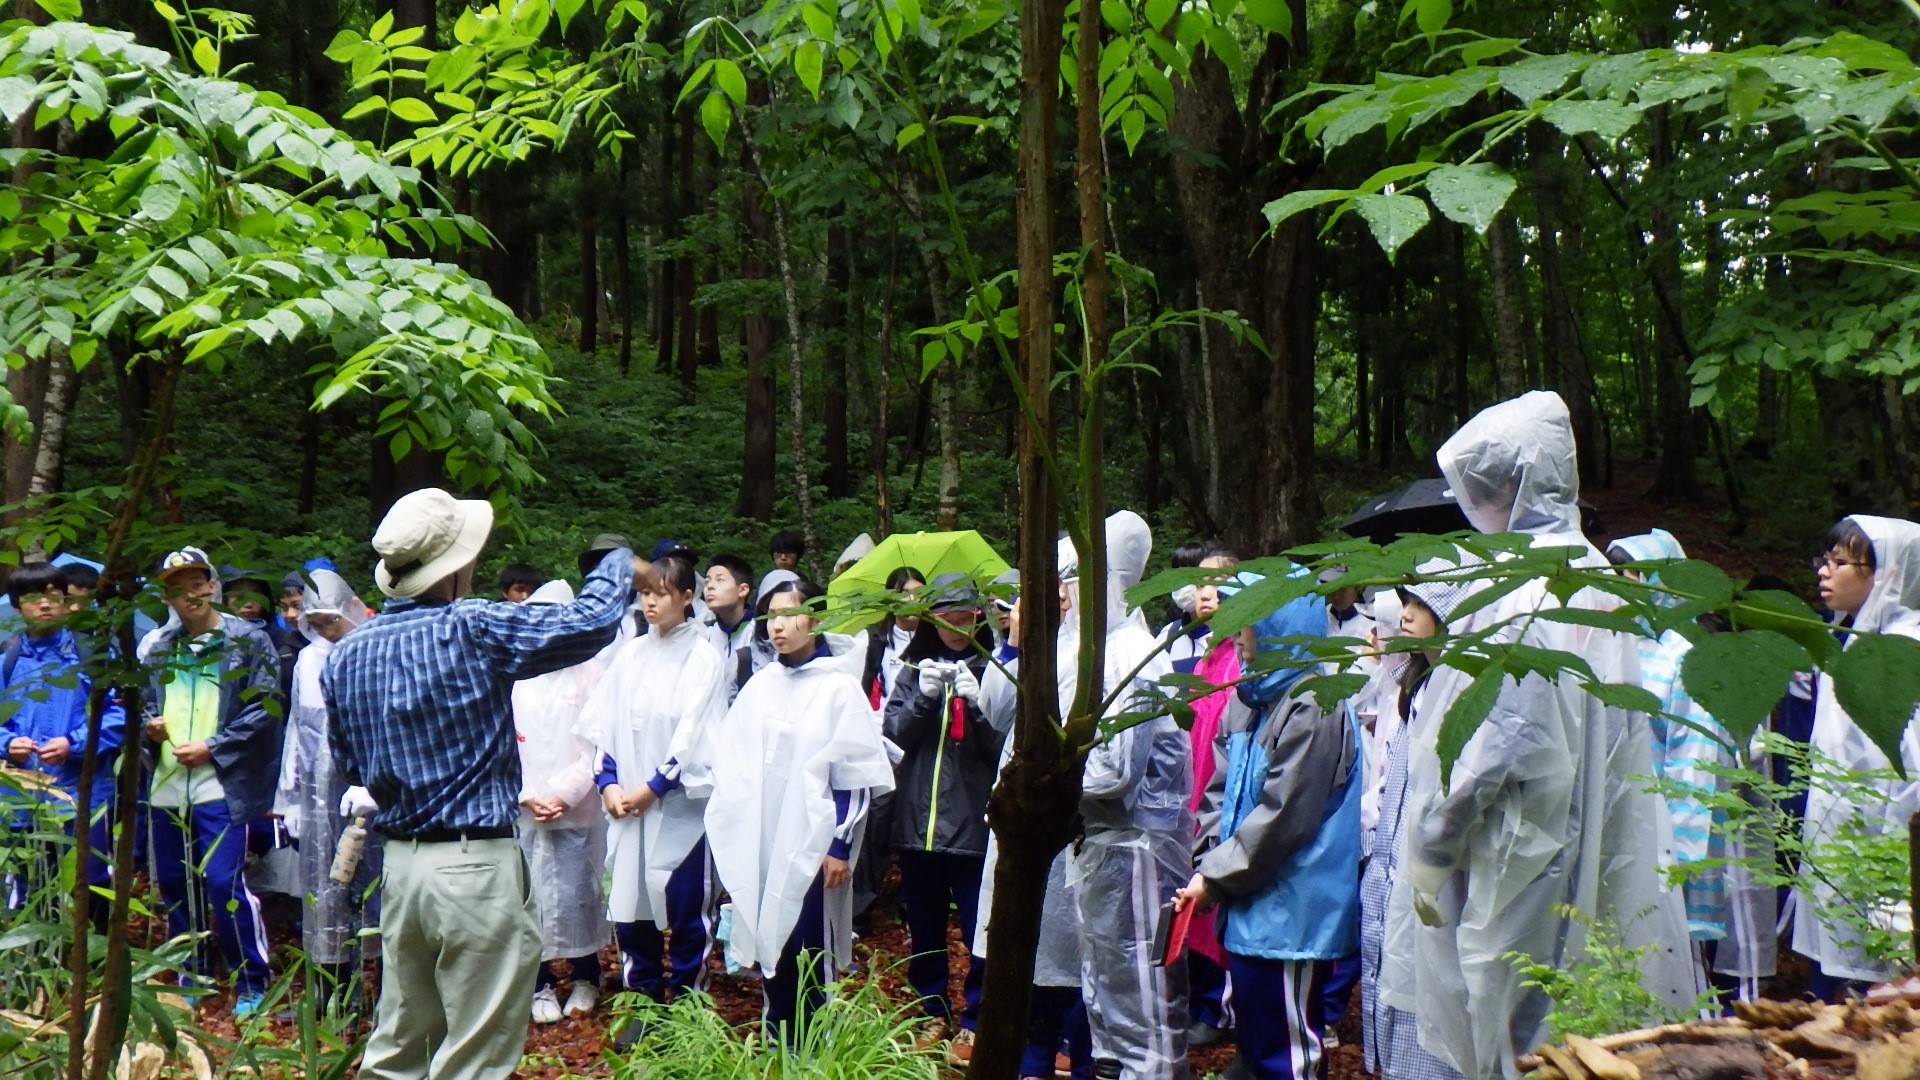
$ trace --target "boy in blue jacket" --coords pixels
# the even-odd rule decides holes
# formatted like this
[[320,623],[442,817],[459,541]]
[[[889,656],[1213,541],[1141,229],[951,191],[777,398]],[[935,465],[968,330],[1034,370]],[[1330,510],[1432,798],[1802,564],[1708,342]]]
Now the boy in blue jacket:
[[[0,700],[8,713],[0,726],[8,766],[38,774],[43,785],[39,808],[64,822],[70,836],[76,832],[73,821],[89,731],[87,708],[92,686],[81,643],[64,621],[70,611],[64,570],[44,562],[24,563],[8,578],[8,596],[25,623],[24,631],[0,645]],[[114,770],[124,730],[124,712],[115,695],[107,695],[97,735],[97,761],[91,785],[85,875],[90,886],[106,887],[110,880],[108,857]],[[19,908],[42,883],[30,871],[15,875],[8,884],[8,908]],[[11,818],[16,832],[33,828],[33,809],[22,809]],[[93,907],[97,919],[106,913],[104,904]]]
[[[1344,709],[1323,710],[1296,686],[1311,666],[1281,667],[1243,683],[1224,714],[1214,747],[1217,766],[1204,797],[1198,844],[1204,851],[1191,882],[1177,894],[1176,904],[1221,907],[1219,930],[1239,1009],[1237,1038],[1251,1075],[1260,1080],[1303,1080],[1325,1074],[1323,987],[1328,962],[1351,955],[1357,948],[1360,801],[1364,763],[1359,731]],[[1309,595],[1295,600],[1253,626],[1242,654],[1288,651],[1305,660],[1303,647],[1273,643],[1276,638],[1325,637],[1327,618],[1324,600]]]

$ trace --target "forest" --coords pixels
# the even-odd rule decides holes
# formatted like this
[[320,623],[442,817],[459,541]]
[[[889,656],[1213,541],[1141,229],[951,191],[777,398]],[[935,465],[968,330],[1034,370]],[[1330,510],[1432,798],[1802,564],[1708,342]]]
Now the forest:
[[[1099,631],[1111,586],[1163,613],[1175,588],[1219,584],[1199,569],[1161,571],[1178,545],[1212,539],[1251,562],[1210,626],[1222,642],[1306,594],[1409,585],[1437,553],[1472,554],[1488,606],[1522,588],[1610,593],[1621,606],[1562,619],[1622,635],[1699,639],[1684,684],[1738,745],[1762,728],[1798,673],[1823,671],[1892,769],[1920,691],[1920,644],[1864,631],[1843,650],[1805,598],[1743,580],[1764,572],[1809,597],[1821,534],[1844,514],[1910,515],[1920,499],[1920,340],[1910,235],[1920,216],[1920,6],[1907,3],[1495,4],[1421,0],[530,0],[461,4],[431,0],[15,0],[0,33],[0,113],[9,123],[0,188],[0,348],[7,358],[0,564],[71,552],[105,563],[95,625],[120,647],[95,657],[94,732],[111,689],[135,716],[145,689],[130,618],[150,566],[190,544],[270,579],[320,556],[372,600],[370,535],[402,496],[436,486],[492,503],[501,522],[480,560],[481,587],[508,563],[564,578],[599,533],[742,556],[760,573],[773,531],[803,534],[802,572],[821,582],[854,536],[976,529],[1028,582],[1018,701],[988,820],[1001,845],[992,910],[1008,913],[985,984],[975,1076],[1014,1077],[1047,865],[1074,839],[1087,753],[1122,734]],[[1439,473],[1435,451],[1482,410],[1538,389],[1564,401],[1596,541],[1671,525],[1696,558],[1623,579],[1497,536],[1374,546],[1341,530],[1363,502]],[[0,937],[8,963],[41,944],[28,1035],[0,1028],[0,1061],[102,1077],[114,1045],[150,1036],[175,1048],[152,943],[131,944],[133,829],[114,835],[109,933],[89,935],[87,882],[67,879],[72,909]],[[1434,652],[1469,684],[1447,709],[1438,760],[1449,769],[1504,684],[1542,673],[1618,709],[1662,714],[1659,697],[1569,650],[1499,643],[1488,630]],[[307,1014],[270,1050],[295,1071],[343,1076],[361,1045]],[[1124,507],[1152,530],[1152,557],[1114,586],[1101,522]],[[1362,687],[1331,645],[1265,664],[1333,663],[1312,685],[1335,700]],[[1905,856],[1877,847],[1851,892],[1905,893]],[[1078,606],[1058,608],[1056,541],[1077,553]],[[891,590],[871,602],[913,618],[930,602]],[[114,799],[136,803],[140,769],[119,769]],[[1689,621],[1714,612],[1742,633],[1706,635]],[[926,1054],[903,1056],[900,1075],[932,1075]],[[245,1031],[221,1054],[267,1053]],[[1862,565],[1828,552],[1814,575]]]
[[[1509,38],[1538,55],[1679,47],[1682,57],[1852,33],[1903,46],[1920,24],[1896,5],[1610,6],[1587,14],[1551,7],[1266,3],[1202,5],[1146,33],[1162,5],[1106,4],[1102,218],[1116,281],[1114,324],[1139,331],[1104,392],[1110,501],[1139,509],[1168,537],[1214,536],[1256,552],[1322,536],[1374,490],[1432,473],[1431,448],[1481,406],[1529,387],[1558,389],[1576,412],[1586,484],[1693,509],[1759,548],[1801,552],[1809,530],[1839,511],[1904,509],[1913,497],[1912,341],[1890,169],[1859,145],[1810,131],[1788,106],[1759,101],[1745,122],[1725,115],[1738,95],[1674,75],[1670,97],[1573,135],[1547,121],[1512,125],[1503,100],[1450,87],[1413,117],[1369,125],[1370,101],[1328,123],[1322,114],[1336,91],[1443,72]],[[662,6],[638,36],[594,13],[539,28],[543,62],[596,65],[602,81],[565,146],[429,178],[423,198],[485,231],[442,256],[477,278],[523,322],[553,366],[553,416],[527,419],[528,468],[511,556],[558,567],[584,537],[609,528],[758,556],[768,527],[800,527],[802,478],[823,559],[856,533],[964,525],[1006,544],[1014,538],[1015,395],[969,307],[972,286],[1012,269],[1016,22],[998,3],[932,7],[896,69],[914,97],[845,56],[810,70],[801,17],[824,7]],[[389,423],[387,395],[353,392],[313,408],[317,341],[241,347],[217,378],[184,382],[165,512],[241,555],[270,538],[303,537],[308,555],[351,552],[396,493],[442,477],[445,430]],[[354,47],[383,14],[419,48],[458,38],[455,9],[307,2],[260,6],[219,57],[250,84],[376,143],[407,123],[380,107],[381,65]],[[114,483],[127,463],[151,388],[122,364],[11,367],[8,390],[33,435],[8,449],[6,500]],[[1389,252],[1367,212],[1290,218],[1276,229],[1261,212],[1291,194],[1359,186],[1399,159],[1444,153],[1453,131],[1478,125],[1504,136],[1479,155],[1512,191],[1484,217],[1438,215]],[[165,49],[169,23],[144,3],[101,4],[86,17]],[[1841,89],[1897,126],[1889,73]],[[1075,166],[1065,154],[1050,174],[1064,228]],[[1165,76],[1168,28],[1192,57],[1182,79]],[[1071,143],[1071,105],[1063,105],[1055,141]],[[102,359],[139,347],[106,335]],[[23,113],[15,141],[37,137]]]

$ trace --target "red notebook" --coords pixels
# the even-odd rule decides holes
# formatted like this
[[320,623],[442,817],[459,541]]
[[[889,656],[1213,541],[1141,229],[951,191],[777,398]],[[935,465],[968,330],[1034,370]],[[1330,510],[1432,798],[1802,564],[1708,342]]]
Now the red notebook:
[[1157,925],[1153,961],[1154,966],[1166,967],[1176,963],[1184,953],[1191,924],[1197,905],[1190,903],[1176,912],[1174,901],[1168,901],[1161,908]]

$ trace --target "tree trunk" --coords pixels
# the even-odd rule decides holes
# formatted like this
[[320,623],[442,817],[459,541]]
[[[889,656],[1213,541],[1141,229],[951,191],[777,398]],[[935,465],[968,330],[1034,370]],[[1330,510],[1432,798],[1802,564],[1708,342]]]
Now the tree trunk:
[[1559,207],[1558,165],[1561,155],[1558,138],[1536,128],[1529,158],[1534,200],[1538,217],[1545,353],[1558,363],[1559,384],[1570,413],[1577,449],[1579,472],[1582,480],[1596,484],[1601,476],[1599,447],[1594,414],[1594,402],[1597,391],[1582,342],[1578,316],[1564,274],[1559,243],[1562,222]]
[[1487,258],[1495,318],[1495,373],[1497,398],[1502,401],[1517,397],[1526,388],[1527,343],[1522,336],[1532,334],[1523,313],[1522,296],[1526,289],[1520,270],[1521,242],[1517,225],[1511,212],[1502,212],[1489,229]]
[[[1650,199],[1650,225],[1649,268],[1658,314],[1656,325],[1656,385],[1658,396],[1661,443],[1658,477],[1652,495],[1664,501],[1691,501],[1698,498],[1700,489],[1695,466],[1696,449],[1691,409],[1690,348],[1686,338],[1680,264],[1681,251],[1673,216],[1662,194]],[[1661,104],[1647,110],[1649,184],[1664,191],[1673,170],[1673,155],[1667,106]]]
[[827,496],[834,499],[847,497],[850,489],[848,450],[848,358],[847,297],[851,282],[853,252],[849,233],[843,223],[829,227],[827,239],[827,294],[822,306],[823,378],[823,435],[825,458],[824,482]]
[[811,479],[804,410],[804,340],[796,278],[794,274],[784,202],[774,194],[770,178],[761,161],[755,141],[743,121],[741,125],[744,147],[761,186],[767,191],[772,210],[773,230],[788,332],[788,355],[790,450],[808,569],[814,581],[825,581],[812,500]]
[[[1307,38],[1302,32],[1291,45],[1272,36],[1247,88],[1245,108],[1223,63],[1209,55],[1194,59],[1187,78],[1176,83],[1174,174],[1183,223],[1207,307],[1237,311],[1259,331],[1271,355],[1211,333],[1213,438],[1221,466],[1221,484],[1210,508],[1230,545],[1272,552],[1315,536],[1321,511],[1313,476],[1313,362],[1319,295],[1314,272],[1317,223],[1305,216],[1293,218],[1269,238],[1261,207],[1288,191],[1311,185],[1312,164],[1275,167],[1277,148],[1262,119],[1283,89],[1285,69],[1306,59]],[[1296,28],[1307,27],[1303,0],[1290,0]]]
[[[661,129],[658,177],[658,199],[661,245],[671,245],[678,239],[680,230],[675,220],[676,201],[674,196],[675,166],[678,121],[672,102],[666,101]],[[675,363],[678,268],[677,259],[670,257],[659,262],[655,334],[657,370],[663,374],[673,374],[678,370]]]
[[[740,494],[734,516],[770,522],[774,513],[776,468],[774,382],[771,366],[774,324],[763,308],[762,292],[754,287],[742,317],[742,347],[747,371],[744,452]],[[742,277],[750,284],[766,280],[771,274],[759,247],[767,241],[770,230],[760,191],[747,152],[743,148],[741,188],[742,252]],[[661,349],[669,347],[663,338]]]
[[629,200],[630,190],[628,160],[624,155],[618,165],[618,194],[615,200],[615,236],[618,297],[620,324],[619,366],[622,376],[629,375],[631,370],[634,315],[633,279],[631,261]]
[[876,537],[883,539],[890,533],[891,519],[889,484],[889,464],[891,365],[894,347],[893,336],[894,311],[899,267],[899,241],[898,218],[890,219],[886,278],[879,321],[876,357],[874,424],[868,464],[875,478],[875,515]]
[[589,356],[598,348],[598,321],[601,291],[598,270],[598,208],[588,194],[592,183],[593,161],[591,154],[582,155],[579,177],[582,197],[578,205],[579,266],[578,349]]
[[[679,379],[682,388],[692,390],[697,382],[698,348],[698,320],[693,303],[696,284],[696,256],[691,252],[685,252],[676,261],[677,283],[676,287],[678,334],[676,350]],[[694,189],[695,179],[694,163],[695,149],[693,112],[690,108],[682,110],[679,120],[678,172],[678,233],[684,239],[691,239],[693,220],[697,212],[698,203]]]
[[313,513],[317,500],[319,454],[322,415],[310,405],[302,409],[300,438],[301,452],[301,462],[296,501],[296,514],[303,518]]
[[1019,315],[1018,362],[1029,410],[1019,426],[1020,532],[1018,547],[1022,582],[1021,665],[1011,757],[991,797],[987,814],[999,848],[992,909],[988,914],[995,962],[988,965],[976,1045],[968,1075],[975,1080],[1017,1080],[1025,1043],[1033,966],[1048,872],[1055,854],[1066,844],[1078,816],[1079,777],[1062,762],[1054,647],[1059,619],[1055,546],[1056,496],[1045,460],[1053,449],[1053,203],[1050,188],[1065,0],[1021,0],[1021,92],[1015,193]]

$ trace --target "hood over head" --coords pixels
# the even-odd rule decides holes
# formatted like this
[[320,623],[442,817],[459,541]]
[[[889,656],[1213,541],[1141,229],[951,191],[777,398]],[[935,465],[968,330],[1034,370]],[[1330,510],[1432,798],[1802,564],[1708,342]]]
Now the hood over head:
[[[1144,620],[1129,611],[1124,593],[1143,579],[1152,546],[1151,529],[1141,516],[1130,510],[1120,510],[1106,518],[1104,530],[1108,569],[1106,622],[1109,634],[1133,617],[1144,630]],[[1079,556],[1070,539],[1062,537],[1058,549],[1059,576],[1068,588],[1073,601],[1077,606],[1079,595]],[[1067,616],[1062,619],[1062,634],[1069,638],[1078,636],[1078,617]]]
[[[1664,529],[1655,528],[1646,533],[1617,539],[1609,545],[1609,551],[1618,550],[1635,562],[1685,559],[1686,555],[1678,539]],[[1680,602],[1680,598],[1666,593],[1655,593],[1653,597],[1655,603],[1665,606],[1674,606]],[[1652,584],[1659,584],[1659,572],[1646,572],[1643,579]]]
[[311,642],[325,640],[309,626],[308,619],[314,615],[333,615],[344,619],[351,629],[362,625],[367,619],[366,608],[349,583],[338,573],[325,569],[311,570],[311,583],[304,587],[298,626],[304,636]]
[[1567,407],[1557,393],[1536,390],[1482,410],[1438,449],[1437,460],[1454,496],[1470,523],[1481,533],[1519,532],[1537,535],[1581,533],[1576,448]]
[[[1254,623],[1256,656],[1265,657],[1282,654],[1299,661],[1311,659],[1311,651],[1302,644],[1277,640],[1284,638],[1324,638],[1327,630],[1327,610],[1324,597],[1314,593],[1295,598]],[[1309,662],[1297,665],[1275,668],[1242,685],[1241,697],[1252,705],[1267,705],[1281,699],[1292,685],[1314,668]],[[1305,567],[1296,567],[1291,576],[1300,577],[1311,572]],[[1253,575],[1238,575],[1243,584],[1251,584],[1246,579],[1259,580]]]
[[1920,608],[1920,524],[1902,519],[1853,514],[1848,519],[1860,528],[1872,542],[1875,564],[1872,589],[1851,626],[1860,631],[1882,631],[1897,622],[1912,618]]

